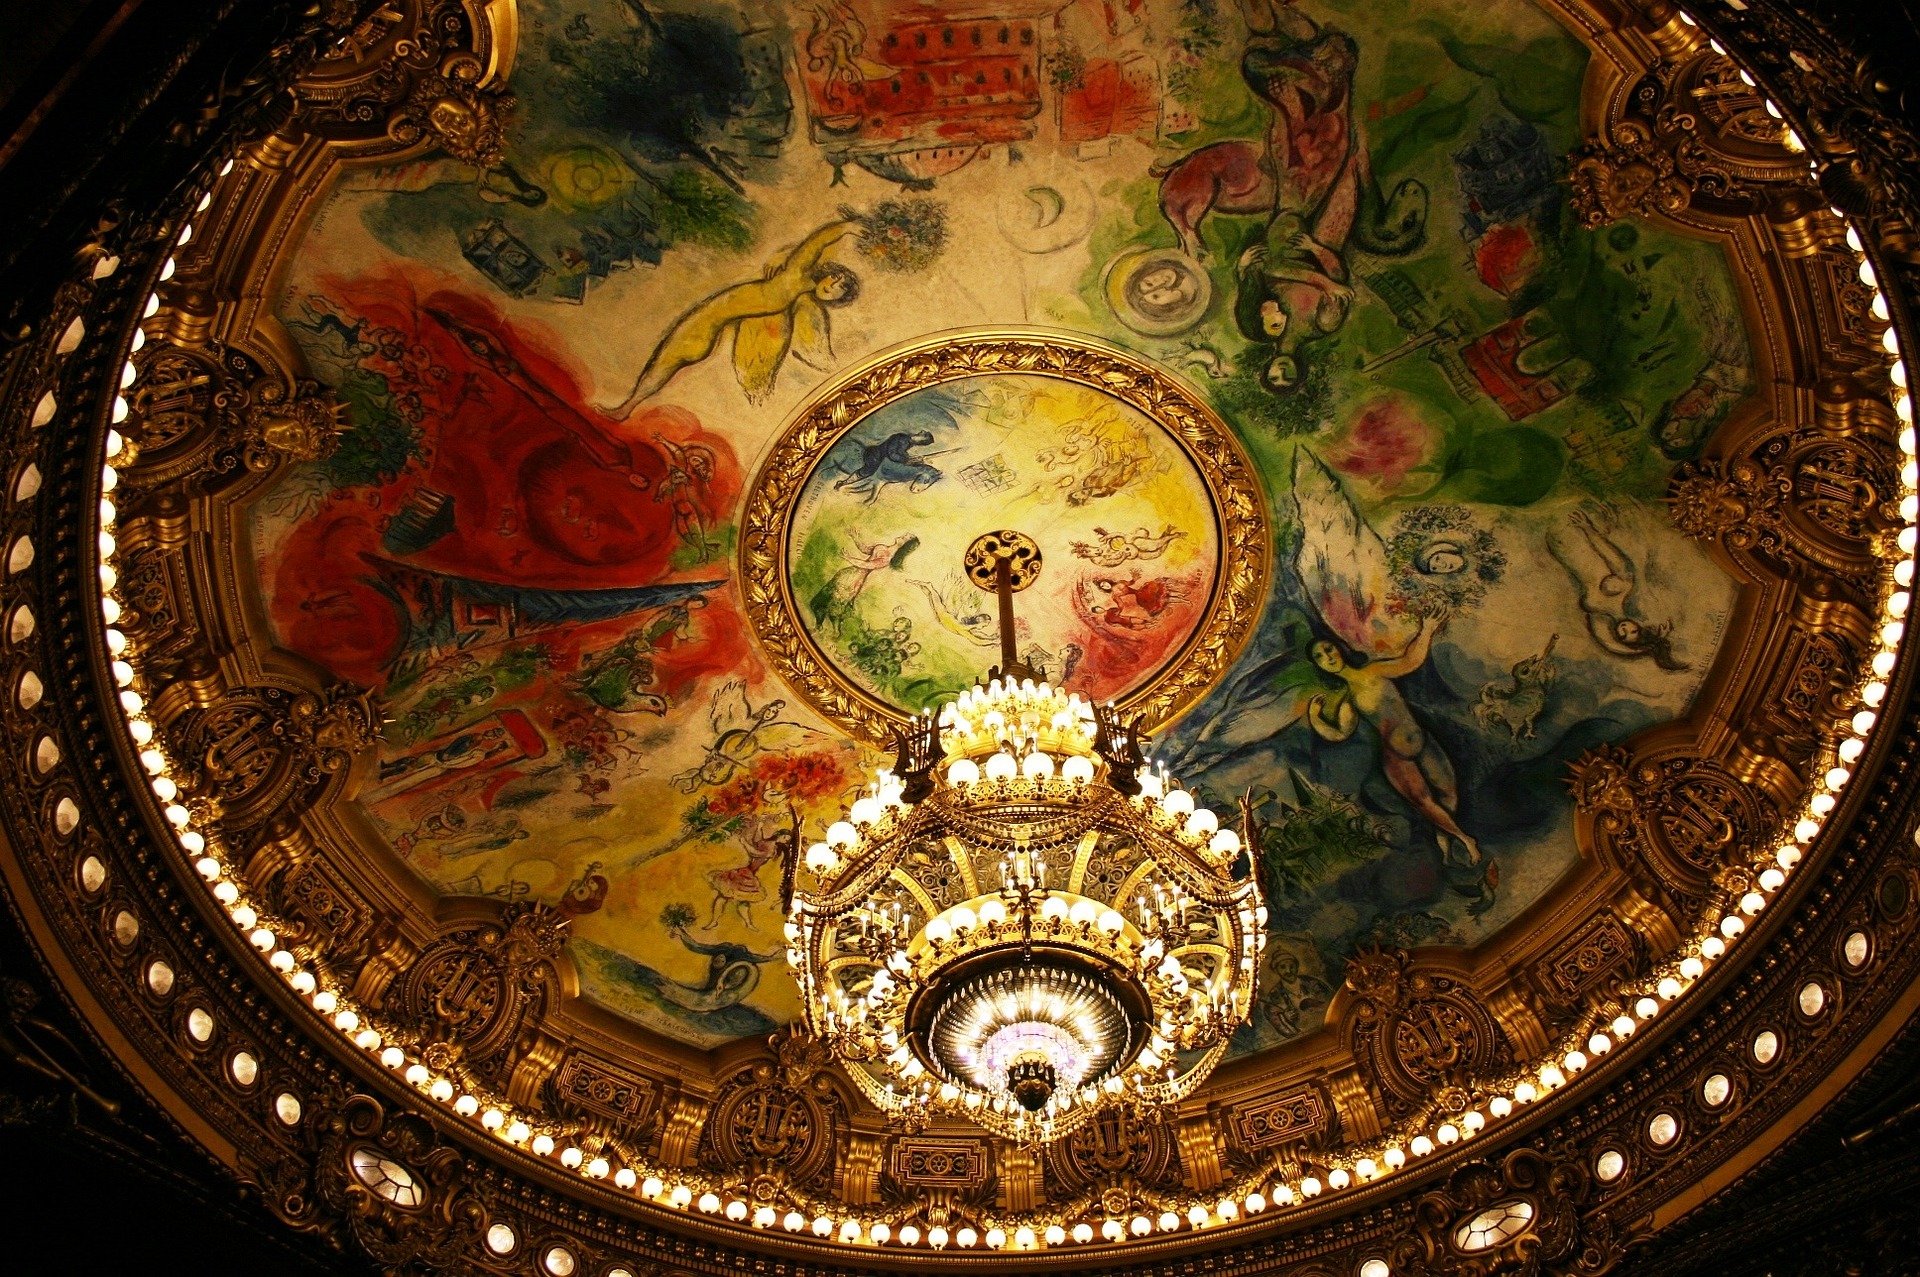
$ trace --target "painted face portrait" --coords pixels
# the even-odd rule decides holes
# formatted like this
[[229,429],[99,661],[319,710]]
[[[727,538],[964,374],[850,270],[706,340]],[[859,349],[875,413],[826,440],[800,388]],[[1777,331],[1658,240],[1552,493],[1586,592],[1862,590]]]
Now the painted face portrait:
[[1464,550],[1454,542],[1440,541],[1430,546],[1421,553],[1416,560],[1418,570],[1428,575],[1452,575],[1466,570],[1468,563]]
[[1150,335],[1168,336],[1190,330],[1204,319],[1213,296],[1210,275],[1194,261],[1181,253],[1164,250],[1134,250],[1113,260],[1107,268],[1105,284],[1108,301],[1117,319],[1134,331]]
[[1172,265],[1162,265],[1142,273],[1135,282],[1132,290],[1134,303],[1147,312],[1164,314],[1185,307],[1196,295],[1197,289],[1190,274]]

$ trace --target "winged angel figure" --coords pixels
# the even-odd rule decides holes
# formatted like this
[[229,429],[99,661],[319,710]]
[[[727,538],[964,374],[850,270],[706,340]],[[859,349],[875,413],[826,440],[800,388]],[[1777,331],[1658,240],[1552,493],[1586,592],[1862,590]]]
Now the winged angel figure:
[[1389,784],[1432,826],[1441,856],[1454,864],[1455,845],[1468,865],[1480,864],[1481,848],[1457,820],[1458,793],[1452,761],[1419,723],[1395,681],[1416,671],[1428,660],[1434,638],[1446,623],[1447,613],[1430,605],[1424,614],[1396,594],[1386,543],[1363,518],[1325,463],[1304,446],[1295,452],[1292,492],[1302,535],[1294,562],[1298,583],[1319,624],[1297,610],[1282,624],[1283,652],[1245,672],[1235,683],[1227,710],[1205,728],[1187,753],[1220,757],[1257,745],[1303,720],[1317,737],[1332,742],[1348,740],[1365,720],[1380,737],[1380,767]]

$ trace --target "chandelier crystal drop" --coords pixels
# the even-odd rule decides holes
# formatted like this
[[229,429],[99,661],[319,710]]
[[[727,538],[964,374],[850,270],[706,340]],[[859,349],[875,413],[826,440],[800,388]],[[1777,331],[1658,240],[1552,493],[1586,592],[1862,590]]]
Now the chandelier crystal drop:
[[1012,596],[1039,574],[1040,549],[1017,532],[982,536],[967,555],[969,575],[1001,599],[1002,664],[986,680],[898,735],[898,757],[806,853],[786,926],[788,958],[799,984],[806,1022],[873,1103],[909,1126],[937,1117],[963,1119],[1031,1146],[1066,1136],[1104,1108],[1150,1109],[1178,1102],[1207,1078],[1250,1013],[1267,916],[1239,836],[1163,772],[1147,765],[1140,726],[1037,678],[1012,655]]

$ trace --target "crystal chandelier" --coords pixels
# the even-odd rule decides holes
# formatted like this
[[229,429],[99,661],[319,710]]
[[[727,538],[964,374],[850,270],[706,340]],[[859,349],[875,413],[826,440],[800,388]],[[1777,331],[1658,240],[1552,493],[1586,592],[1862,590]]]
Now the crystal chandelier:
[[807,876],[792,898],[785,935],[809,1030],[828,1046],[863,1092],[894,1119],[914,1126],[934,1117],[961,1118],[1030,1146],[1061,1138],[1107,1107],[1155,1108],[1183,1099],[1207,1077],[1250,1012],[1267,913],[1240,837],[1144,757],[1140,726],[1036,678],[1013,654],[1012,595],[1030,585],[1042,566],[1039,546],[1018,532],[997,532],[978,538],[965,557],[969,577],[999,598],[1002,663],[984,682],[897,735],[898,758],[803,857]]

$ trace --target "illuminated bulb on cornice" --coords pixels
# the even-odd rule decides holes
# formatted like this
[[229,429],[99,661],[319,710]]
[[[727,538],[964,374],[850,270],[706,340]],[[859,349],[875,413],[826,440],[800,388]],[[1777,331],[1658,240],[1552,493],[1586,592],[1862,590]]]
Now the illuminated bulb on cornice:
[[771,1206],[762,1206],[754,1209],[752,1222],[754,1227],[763,1229],[770,1227],[776,1222],[777,1212]]
[[[701,1212],[710,1214],[719,1212],[722,1204],[719,1197],[715,1193],[708,1192],[701,1195],[698,1202],[698,1208]],[[675,1189],[676,1196],[683,1190]]]
[[1419,1158],[1427,1156],[1433,1152],[1434,1146],[1432,1139],[1422,1133],[1414,1137],[1410,1143],[1409,1148],[1414,1157]]
[[1328,1186],[1334,1190],[1341,1190],[1347,1188],[1351,1182],[1351,1174],[1344,1168],[1334,1168],[1328,1175]]
[[1110,1242],[1118,1242],[1123,1238],[1125,1230],[1118,1220],[1109,1219],[1103,1223],[1101,1231],[1103,1237]]
[[728,1202],[724,1212],[727,1218],[735,1222],[745,1221],[749,1213],[748,1205],[743,1201],[736,1199]]
[[1537,1088],[1530,1082],[1522,1081],[1514,1087],[1513,1096],[1516,1103],[1523,1104],[1532,1103],[1538,1096]]
[[[443,1077],[433,1078],[429,1088],[429,1094],[431,1098],[440,1103],[446,1103],[453,1099],[455,1089],[450,1081]],[[471,1116],[470,1110],[462,1116]],[[474,1108],[478,1108],[476,1099]],[[462,1097],[469,1099],[474,1097]]]
[[1513,1106],[1513,1101],[1505,1095],[1498,1095],[1491,1098],[1488,1105],[1489,1111],[1494,1118],[1503,1119],[1511,1114]]

